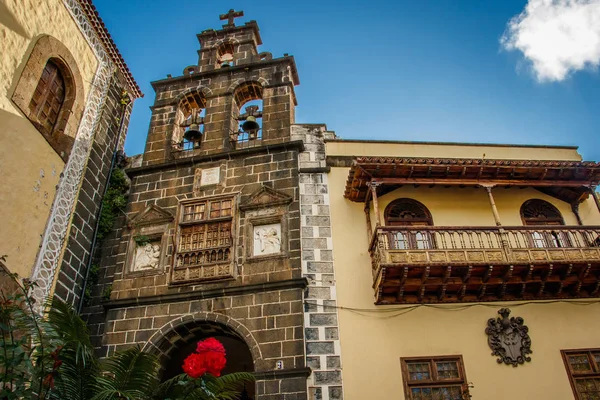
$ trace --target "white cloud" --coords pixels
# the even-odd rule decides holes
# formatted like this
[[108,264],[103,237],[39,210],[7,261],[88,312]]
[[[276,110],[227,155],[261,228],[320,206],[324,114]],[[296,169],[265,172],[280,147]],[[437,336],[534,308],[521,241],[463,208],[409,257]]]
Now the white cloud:
[[600,63],[600,0],[529,0],[524,10],[509,21],[505,32],[501,39],[501,44],[503,48],[510,51],[515,50],[522,52],[525,58],[531,62],[535,76],[539,82],[554,81],[561,81],[568,77],[570,73],[586,68],[597,68]]

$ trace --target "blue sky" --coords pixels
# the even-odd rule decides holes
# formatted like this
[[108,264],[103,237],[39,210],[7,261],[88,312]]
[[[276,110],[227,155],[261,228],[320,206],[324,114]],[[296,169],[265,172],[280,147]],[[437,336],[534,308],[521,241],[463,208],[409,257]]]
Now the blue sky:
[[[131,155],[143,152],[154,94],[149,82],[171,75],[180,76],[184,67],[197,63],[198,33],[205,29],[222,27],[217,16],[231,8],[244,10],[245,16],[235,21],[239,24],[252,19],[257,20],[264,44],[258,50],[272,52],[275,58],[287,53],[295,56],[300,78],[296,121],[302,123],[324,123],[344,139],[365,139],[566,145],[578,145],[585,160],[600,160],[600,75],[597,70],[600,44],[590,45],[600,34],[600,29],[591,24],[589,30],[567,31],[581,46],[575,46],[552,33],[553,23],[568,12],[568,22],[600,11],[600,0],[529,0],[529,6],[536,2],[562,2],[575,7],[531,12],[512,37],[515,51],[506,50],[500,43],[510,19],[524,12],[528,0],[455,0],[287,1],[241,1],[93,0],[145,96],[136,101],[126,143],[126,153]],[[593,4],[593,9],[574,8],[584,3]]]

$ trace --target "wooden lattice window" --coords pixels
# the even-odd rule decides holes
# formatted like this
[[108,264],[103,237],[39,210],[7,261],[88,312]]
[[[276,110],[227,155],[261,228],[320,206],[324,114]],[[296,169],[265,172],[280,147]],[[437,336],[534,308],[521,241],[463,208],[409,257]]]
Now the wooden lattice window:
[[405,358],[401,358],[401,366],[403,377],[405,394],[406,400],[465,400],[469,398],[467,382],[465,374],[464,365],[461,356],[443,356],[439,357],[427,357]]
[[565,350],[561,351],[569,378],[576,400],[595,400],[600,399],[600,349],[583,349],[579,350]]
[[38,129],[43,133],[47,135],[51,135],[57,123],[60,111],[63,105],[65,98],[65,81],[57,65],[50,59],[46,65],[39,80],[29,105],[30,117]]
[[[385,214],[385,222],[386,226],[408,227],[423,226],[433,226],[433,220],[430,212],[423,204],[415,200],[407,198],[401,198],[392,202],[386,207]],[[390,233],[390,240],[392,248],[397,249],[426,249],[435,248],[435,242],[433,234],[427,230],[420,231],[416,230],[412,230],[403,232],[394,232]]]
[[220,197],[183,204],[181,209],[180,226],[177,244],[176,267],[185,268],[222,263],[227,263],[231,261],[233,198],[229,197],[225,198]]

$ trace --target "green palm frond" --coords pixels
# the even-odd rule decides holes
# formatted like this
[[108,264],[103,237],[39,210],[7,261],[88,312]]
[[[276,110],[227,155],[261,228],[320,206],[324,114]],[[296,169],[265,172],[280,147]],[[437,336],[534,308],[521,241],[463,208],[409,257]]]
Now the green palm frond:
[[47,333],[63,347],[61,354],[66,350],[72,351],[74,357],[74,361],[79,364],[84,366],[94,359],[93,354],[94,349],[91,343],[89,331],[86,324],[71,306],[55,298],[51,303],[47,319],[48,328]]
[[94,350],[90,340],[89,332],[86,324],[76,313],[71,306],[54,298],[48,308],[49,312],[44,323],[44,328],[47,339],[61,347],[58,356],[62,363],[57,372],[55,387],[51,393],[51,398],[58,399],[81,400],[88,400],[93,394],[93,385],[98,372],[98,365],[94,355]]
[[184,373],[162,383],[154,394],[153,399],[162,400],[237,400],[242,390],[245,383],[254,382],[254,377],[251,373],[240,372],[224,375],[218,378],[206,373],[199,379],[192,379]]
[[96,379],[95,385],[96,393],[92,400],[106,400],[121,399],[126,400],[144,400],[150,397],[158,384],[158,377],[159,363],[156,356],[142,352],[139,347],[134,347],[117,353],[105,360],[102,366],[103,371]]
[[251,373],[239,372],[237,373],[232,373],[216,378],[208,374],[205,375],[206,379],[205,382],[207,390],[216,396],[214,397],[221,400],[236,400],[239,396],[243,388],[244,383],[250,382],[254,382],[254,377]]

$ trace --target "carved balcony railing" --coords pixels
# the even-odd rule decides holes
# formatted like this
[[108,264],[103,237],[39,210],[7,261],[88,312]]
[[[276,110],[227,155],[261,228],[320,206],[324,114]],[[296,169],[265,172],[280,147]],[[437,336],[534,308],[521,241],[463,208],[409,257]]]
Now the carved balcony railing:
[[233,277],[233,266],[231,258],[231,250],[230,246],[216,248],[200,249],[179,251],[175,257],[175,262],[172,284],[187,283],[191,281],[201,280],[224,279]]
[[524,227],[379,227],[374,233],[370,248],[375,293],[377,304],[399,303],[502,300],[533,298],[539,299],[548,298],[592,297],[599,295],[600,283],[600,226],[525,226]]

